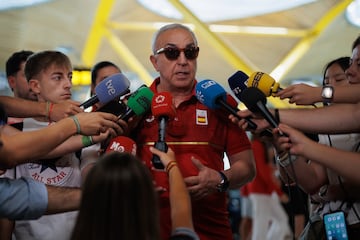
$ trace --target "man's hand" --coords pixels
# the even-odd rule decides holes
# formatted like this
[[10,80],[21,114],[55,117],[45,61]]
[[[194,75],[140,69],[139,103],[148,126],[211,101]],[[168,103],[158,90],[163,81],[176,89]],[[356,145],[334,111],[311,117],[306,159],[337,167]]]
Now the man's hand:
[[317,103],[322,101],[321,94],[321,87],[314,87],[306,84],[300,83],[302,84],[295,84],[288,87],[276,93],[276,97],[280,97],[280,99],[284,99],[287,98],[289,99],[289,103],[294,103],[297,105],[309,105]]
[[83,112],[81,113],[76,114],[76,116],[79,122],[81,134],[90,136],[94,135],[98,135],[101,133],[105,133],[110,130],[109,134],[113,136],[121,135],[124,131],[120,126],[118,123],[118,117],[110,113],[98,112]]
[[84,110],[80,107],[80,103],[76,101],[71,100],[67,100],[62,102],[54,104],[53,103],[52,109],[49,109],[48,116],[51,121],[58,121],[64,118],[74,115],[78,113],[84,112]]
[[247,121],[244,119],[247,117],[251,117],[251,119],[257,126],[258,127],[254,130],[251,130],[251,132],[258,135],[259,134],[266,130],[266,129],[270,127],[269,123],[261,116],[253,113],[250,111],[246,109],[247,110],[239,110],[237,113],[241,120],[238,119],[238,118],[231,114],[229,115],[229,119],[235,124],[239,126],[239,128],[240,128],[246,131],[249,130]]
[[193,176],[187,177],[184,180],[187,186],[191,196],[195,199],[199,199],[203,198],[212,193],[217,192],[217,185],[221,182],[221,178],[219,174],[216,170],[209,168],[202,164],[199,160],[192,157],[192,161],[194,165],[198,168],[199,172],[197,176]]

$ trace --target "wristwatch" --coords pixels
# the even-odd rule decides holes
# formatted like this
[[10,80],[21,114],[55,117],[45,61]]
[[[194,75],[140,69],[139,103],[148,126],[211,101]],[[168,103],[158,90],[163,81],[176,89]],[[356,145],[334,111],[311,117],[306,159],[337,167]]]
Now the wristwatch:
[[323,99],[323,103],[327,103],[325,104],[331,103],[333,98],[334,92],[334,88],[331,86],[323,86],[322,90],[321,95]]
[[220,174],[221,180],[220,182],[216,187],[219,193],[220,192],[225,192],[229,187],[229,181],[225,174],[223,172],[219,171],[217,172]]

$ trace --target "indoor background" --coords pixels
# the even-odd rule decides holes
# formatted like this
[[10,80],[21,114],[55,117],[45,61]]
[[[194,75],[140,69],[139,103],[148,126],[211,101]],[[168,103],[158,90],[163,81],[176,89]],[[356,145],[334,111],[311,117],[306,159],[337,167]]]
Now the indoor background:
[[[4,73],[6,59],[14,52],[25,49],[35,51],[56,49],[63,52],[69,56],[75,68],[81,70],[90,69],[92,65],[99,61],[106,60],[116,63],[133,83],[132,88],[141,83],[149,84],[155,74],[149,60],[151,52],[151,39],[154,32],[165,23],[180,22],[189,25],[195,32],[198,38],[200,49],[197,80],[210,79],[217,81],[230,92],[226,80],[239,69],[250,75],[253,71],[262,71],[270,74],[283,86],[296,82],[304,82],[317,85],[321,80],[321,75],[324,65],[329,61],[338,57],[351,55],[351,44],[360,33],[360,1],[340,0],[293,0],[289,1],[269,0],[119,0],[42,0],[40,4],[29,0],[0,0],[0,69],[1,73],[0,86],[1,94],[11,94],[8,88]],[[76,72],[74,80],[75,98],[80,101],[88,97],[89,72]],[[272,98],[269,102],[280,106],[285,103]],[[352,23],[349,20],[351,16],[355,17]]]

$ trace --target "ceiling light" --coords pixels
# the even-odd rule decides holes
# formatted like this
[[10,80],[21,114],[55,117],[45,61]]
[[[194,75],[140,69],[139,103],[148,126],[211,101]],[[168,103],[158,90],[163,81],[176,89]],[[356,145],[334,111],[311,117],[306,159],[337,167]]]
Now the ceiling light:
[[345,15],[348,22],[357,27],[360,27],[360,0],[356,0],[349,4],[349,5],[346,10]]
[[[274,12],[286,10],[316,1],[317,0],[293,0],[289,1],[269,0],[221,0],[223,1],[215,0],[181,0],[181,2],[201,20],[205,22],[220,21],[243,18],[261,15]],[[138,2],[148,9],[162,16],[174,19],[182,19],[182,14],[167,0],[138,0]]]

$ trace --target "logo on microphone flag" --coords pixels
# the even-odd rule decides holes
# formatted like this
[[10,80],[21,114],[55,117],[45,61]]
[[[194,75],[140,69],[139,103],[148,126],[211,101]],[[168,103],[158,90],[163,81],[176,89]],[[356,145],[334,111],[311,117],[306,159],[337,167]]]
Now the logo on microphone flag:
[[206,110],[196,109],[196,124],[199,125],[208,125],[208,121],[207,112]]

